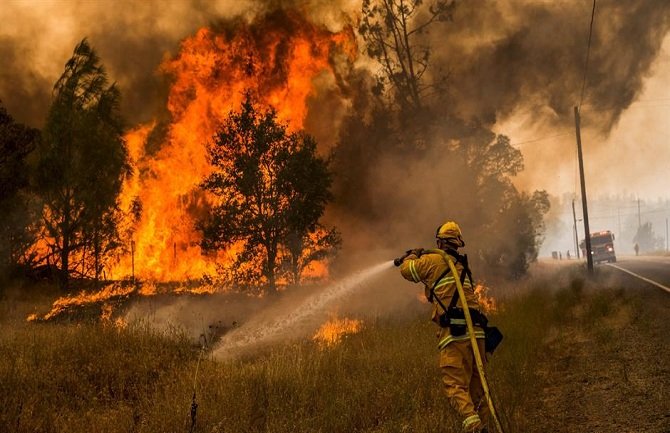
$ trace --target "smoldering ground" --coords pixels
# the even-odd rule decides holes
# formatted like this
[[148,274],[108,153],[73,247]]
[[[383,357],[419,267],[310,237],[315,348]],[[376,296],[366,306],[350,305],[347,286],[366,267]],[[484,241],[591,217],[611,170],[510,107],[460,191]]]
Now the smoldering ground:
[[[332,318],[355,317],[367,322],[394,317],[397,321],[411,316],[425,307],[418,297],[419,291],[411,283],[403,284],[390,259],[371,266],[363,267],[325,283],[316,283],[288,289],[277,295],[262,298],[252,297],[243,294],[225,293],[201,296],[188,295],[176,298],[171,296],[151,297],[136,301],[123,316],[127,323],[144,325],[164,332],[174,330],[184,333],[192,342],[213,350],[216,356],[221,359],[242,355],[251,351],[255,353],[278,341],[289,341],[311,337],[320,325]],[[384,256],[391,252],[377,251],[371,256]],[[370,254],[364,257],[358,259],[370,259]]]

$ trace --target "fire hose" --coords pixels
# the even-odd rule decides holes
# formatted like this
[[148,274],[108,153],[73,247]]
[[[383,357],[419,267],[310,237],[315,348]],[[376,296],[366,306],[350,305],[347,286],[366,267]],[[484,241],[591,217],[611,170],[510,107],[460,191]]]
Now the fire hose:
[[[495,424],[496,428],[499,433],[504,433],[503,429],[498,417],[485,374],[482,358],[476,338],[472,318],[469,310],[464,290],[460,280],[458,272],[450,256],[441,250],[429,250],[432,252],[437,252],[441,254],[448,264],[455,281],[461,305],[466,306],[463,309],[465,319],[476,364],[478,370],[485,396],[490,412]],[[400,266],[405,259],[412,253],[411,249],[402,256],[394,260],[394,266]]]
[[[482,385],[493,420],[499,433],[504,433],[500,422],[498,418],[494,403],[490,393],[481,355],[476,339],[474,328],[469,308],[463,308],[465,318],[475,359],[481,380]],[[462,285],[459,278],[455,278],[456,285],[461,303],[462,306],[468,306]],[[445,254],[447,260],[450,268],[454,276],[459,275],[452,259]]]

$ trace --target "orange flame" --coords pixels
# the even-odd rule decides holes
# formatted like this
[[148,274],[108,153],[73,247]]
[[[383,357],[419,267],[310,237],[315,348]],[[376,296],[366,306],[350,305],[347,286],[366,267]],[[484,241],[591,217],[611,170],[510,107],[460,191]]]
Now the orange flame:
[[[49,320],[80,307],[102,304],[102,320],[111,320],[115,300],[136,293],[144,297],[167,292],[204,294],[216,292],[219,288],[210,283],[195,287],[188,281],[217,273],[217,265],[233,262],[242,245],[234,245],[227,251],[205,255],[200,247],[201,235],[195,228],[195,222],[206,210],[212,198],[197,186],[211,171],[205,146],[230,111],[238,109],[246,91],[252,92],[258,104],[275,107],[280,121],[287,122],[290,131],[302,129],[308,114],[308,100],[315,92],[314,80],[323,74],[334,73],[333,64],[341,58],[350,63],[355,59],[357,51],[353,31],[349,29],[336,33],[315,26],[294,13],[282,12],[249,24],[238,22],[233,29],[220,32],[205,27],[183,41],[179,55],[162,63],[160,70],[173,78],[167,104],[169,121],[155,121],[134,128],[125,137],[130,161],[135,173],[124,182],[120,196],[120,207],[127,212],[120,228],[127,245],[127,253],[120,257],[107,276],[118,280],[132,276],[143,283],[129,285],[113,284],[96,293],[83,291],[76,295],[57,299],[47,315],[30,314],[28,321]],[[325,277],[328,273],[327,262],[311,263],[304,271],[305,278]],[[32,248],[47,255],[48,245],[39,240]],[[179,281],[183,283],[160,289],[155,282]]]
[[477,284],[475,287],[475,294],[479,305],[485,313],[494,312],[498,311],[498,306],[496,301],[493,297],[489,295],[489,288],[481,284]]
[[[183,42],[179,55],[162,63],[161,70],[174,78],[167,105],[172,120],[166,125],[155,122],[138,127],[126,136],[131,162],[137,174],[124,184],[121,199],[123,209],[129,209],[138,198],[142,208],[138,221],[126,221],[128,236],[132,239],[134,253],[123,256],[111,272],[113,279],[131,276],[134,261],[134,275],[145,280],[166,281],[195,279],[216,273],[217,263],[231,263],[239,250],[239,245],[215,255],[204,255],[199,246],[201,235],[195,228],[195,222],[212,199],[197,186],[211,170],[206,153],[206,144],[230,111],[238,109],[246,91],[251,91],[260,104],[273,106],[277,111],[279,120],[287,122],[290,130],[301,130],[308,113],[307,99],[315,92],[313,80],[322,73],[332,73],[333,58],[340,52],[351,62],[357,51],[351,29],[338,33],[333,33],[315,26],[295,15],[284,12],[280,20],[268,16],[253,24],[237,24],[233,32],[218,32],[205,27]],[[310,276],[327,274],[327,266],[316,264],[309,269]]]
[[36,314],[32,314],[27,317],[28,321],[42,320],[47,321],[76,308],[95,304],[102,303],[102,314],[101,318],[105,320],[110,318],[113,311],[113,306],[107,302],[113,299],[124,298],[129,297],[136,289],[131,286],[123,286],[120,284],[116,283],[106,287],[99,291],[95,292],[90,292],[82,291],[75,296],[61,297],[54,302],[50,311],[42,317]]
[[125,329],[129,326],[128,325],[127,321],[123,318],[121,317],[119,317],[115,319],[113,323],[114,327],[120,330]]
[[111,321],[112,316],[114,309],[112,305],[107,303],[106,303],[104,304],[103,304],[101,309],[102,311],[101,317],[100,317],[103,322],[107,322]]
[[362,328],[363,324],[361,320],[344,318],[342,319],[333,318],[322,325],[317,331],[312,339],[324,347],[333,347],[339,344],[346,335],[358,333]]

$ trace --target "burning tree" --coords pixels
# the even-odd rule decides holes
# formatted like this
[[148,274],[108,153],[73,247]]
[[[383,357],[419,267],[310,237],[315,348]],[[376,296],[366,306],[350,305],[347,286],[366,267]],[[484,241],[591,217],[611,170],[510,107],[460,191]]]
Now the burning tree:
[[282,279],[298,283],[302,272],[312,263],[337,249],[341,240],[335,229],[325,230],[318,222],[331,198],[330,187],[332,182],[328,160],[317,155],[315,139],[303,132],[288,133],[286,125],[278,122],[273,107],[262,112],[252,101],[251,96],[247,94],[239,112],[231,112],[219,129],[212,144],[208,145],[208,154],[215,171],[203,180],[202,187],[215,195],[219,200],[210,213],[199,225],[203,233],[203,247],[210,250],[229,247],[241,241],[243,248],[228,271],[230,281],[237,285],[256,284],[266,286],[270,292],[276,291],[277,281]]
[[[84,40],[75,48],[73,57],[66,63],[65,70],[54,86],[54,96],[43,134],[43,140],[37,150],[37,165],[36,184],[37,190],[44,202],[43,218],[44,240],[55,263],[59,265],[61,286],[67,288],[70,274],[75,271],[81,276],[91,276],[99,280],[106,254],[117,246],[116,213],[117,198],[124,176],[128,174],[127,154],[122,135],[123,131],[119,110],[119,91],[114,84],[108,86],[106,74],[94,50]],[[73,266],[72,257],[77,261]]]

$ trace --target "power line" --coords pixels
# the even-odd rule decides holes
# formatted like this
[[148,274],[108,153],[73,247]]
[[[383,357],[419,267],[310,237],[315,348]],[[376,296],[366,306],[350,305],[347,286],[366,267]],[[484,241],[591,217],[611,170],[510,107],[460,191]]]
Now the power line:
[[588,41],[586,58],[584,70],[583,80],[581,93],[579,106],[580,108],[583,101],[586,83],[586,80],[590,55],[590,51],[592,39],[593,26],[595,13],[596,4],[596,0],[594,0],[593,3],[592,13],[590,25],[589,36]]
[[[617,214],[611,213],[613,214],[605,214],[589,215],[589,219],[612,219],[620,217],[636,217],[638,216],[637,212],[633,213],[627,213]],[[646,211],[641,212],[642,215],[662,213],[666,213],[670,214],[670,209],[660,209],[656,210]],[[570,211],[564,211],[559,213],[562,215],[570,215],[573,213]]]
[[512,146],[514,146],[531,143],[547,140],[562,137],[567,135],[571,135],[571,133],[564,133],[555,135],[536,138],[523,141],[519,142],[511,143]]

